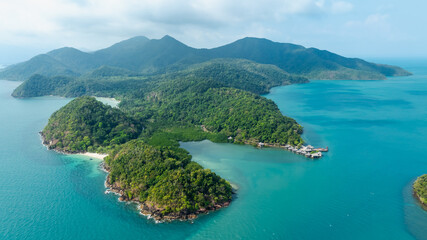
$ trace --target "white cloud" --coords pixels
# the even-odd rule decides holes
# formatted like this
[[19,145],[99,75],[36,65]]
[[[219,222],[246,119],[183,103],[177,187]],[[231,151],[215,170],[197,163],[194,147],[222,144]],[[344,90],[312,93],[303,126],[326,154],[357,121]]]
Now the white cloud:
[[372,14],[374,15],[370,15],[365,19],[365,23],[366,25],[375,26],[388,26],[388,20],[389,16],[385,14]]
[[352,9],[353,11],[353,4],[352,4],[348,2],[341,1],[337,1],[332,3],[331,8],[332,13],[346,13],[351,11]]
[[[246,36],[263,37],[282,42],[291,42],[330,50],[334,51],[339,44],[341,49],[356,49],[354,44],[370,39],[369,46],[383,46],[385,40],[396,39],[400,36],[410,36],[422,47],[425,41],[425,33],[421,30],[425,17],[422,13],[427,4],[423,2],[417,7],[397,0],[390,2],[343,0],[252,0],[243,1],[231,0],[62,0],[0,0],[0,57],[16,51],[5,51],[9,49],[24,49],[21,56],[32,57],[35,49],[40,52],[64,46],[70,46],[86,50],[95,50],[133,36],[142,35],[152,38],[158,38],[168,34],[193,47],[216,47]],[[367,16],[370,11],[377,13]]]
[[389,21],[389,15],[385,14],[381,14],[377,13],[378,14],[372,14],[366,17],[364,20],[360,21],[349,21],[345,24],[350,27],[356,27],[370,29],[377,31],[378,30],[382,30],[382,31],[386,30],[390,30],[391,27]]
[[[128,37],[138,35],[146,35],[150,37],[160,37],[167,34],[192,38],[185,33],[190,32],[198,36],[217,34],[232,34],[232,38],[238,35],[248,34],[253,26],[259,26],[266,29],[271,28],[292,16],[318,14],[325,8],[325,0],[266,0],[262,1],[252,0],[245,1],[215,0],[154,0],[81,0],[77,1],[67,0],[16,0],[12,1],[0,0],[0,44],[62,44],[71,45],[84,42],[87,47],[94,48]],[[254,34],[261,31],[255,29]]]

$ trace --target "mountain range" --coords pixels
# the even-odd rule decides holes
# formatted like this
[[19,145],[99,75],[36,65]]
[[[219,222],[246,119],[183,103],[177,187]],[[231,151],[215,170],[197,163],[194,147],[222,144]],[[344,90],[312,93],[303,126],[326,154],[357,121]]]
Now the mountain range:
[[215,59],[246,59],[257,63],[274,65],[289,74],[297,75],[311,79],[339,79],[360,80],[383,79],[390,76],[403,76],[411,74],[400,67],[372,63],[356,58],[346,58],[328,51],[305,47],[298,45],[286,43],[278,43],[265,39],[248,37],[220,47],[209,49],[198,49],[190,47],[169,36],[165,36],[160,39],[149,39],[145,37],[139,36],[115,44],[110,47],[93,52],[84,52],[74,48],[67,47],[54,50],[44,54],[38,55],[25,62],[19,63],[0,70],[0,78],[10,80],[25,81],[35,74],[39,74],[48,77],[62,76],[69,77],[81,77],[106,66],[130,75],[139,75],[146,76],[173,72],[185,69],[192,65]]

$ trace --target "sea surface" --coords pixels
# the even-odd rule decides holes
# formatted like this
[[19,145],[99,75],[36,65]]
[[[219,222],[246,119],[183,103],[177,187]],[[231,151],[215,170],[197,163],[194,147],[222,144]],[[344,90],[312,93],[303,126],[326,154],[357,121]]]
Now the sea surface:
[[135,205],[117,201],[117,196],[105,193],[104,180],[107,175],[98,168],[101,161],[82,156],[68,156],[49,151],[42,145],[38,133],[46,124],[50,115],[71,100],[57,97],[46,97],[26,99],[14,99],[9,95],[19,83],[0,80],[0,239],[246,239],[398,239],[427,239],[427,212],[422,210],[411,194],[411,185],[416,177],[427,172],[427,60],[384,60],[380,62],[400,65],[415,74],[409,77],[390,78],[384,81],[313,81],[308,84],[295,85],[275,88],[266,96],[276,102],[283,114],[295,118],[304,128],[303,136],[306,142],[315,146],[329,147],[330,151],[320,160],[312,160],[282,150],[272,149],[257,149],[250,146],[212,143],[208,141],[184,143],[180,144],[192,154],[194,160],[211,169],[238,187],[234,200],[229,207],[201,217],[191,222],[157,223],[138,214]]

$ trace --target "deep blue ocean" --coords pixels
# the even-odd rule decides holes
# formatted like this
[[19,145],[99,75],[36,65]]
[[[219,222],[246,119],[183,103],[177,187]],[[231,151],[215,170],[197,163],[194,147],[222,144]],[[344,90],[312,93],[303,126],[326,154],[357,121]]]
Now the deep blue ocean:
[[307,143],[322,147],[328,146],[330,150],[323,158],[314,161],[285,151],[274,149],[257,149],[250,146],[212,143],[208,141],[181,143],[192,154],[194,160],[211,169],[237,186],[238,190],[230,207],[201,217],[191,222],[156,223],[138,213],[135,205],[118,202],[117,196],[105,193],[104,181],[106,174],[99,169],[100,161],[81,156],[68,156],[49,151],[42,145],[38,133],[46,124],[50,115],[71,100],[66,98],[50,97],[23,99],[14,99],[9,95],[19,83],[0,80],[0,239],[244,239],[398,239],[427,239],[427,211],[422,210],[411,194],[411,185],[417,176],[427,173],[427,60],[402,60],[379,61],[401,66],[415,74],[409,77],[392,78],[382,81],[313,81],[308,84],[294,85],[275,88],[266,96],[276,102],[283,114],[295,118],[304,128],[303,136]]

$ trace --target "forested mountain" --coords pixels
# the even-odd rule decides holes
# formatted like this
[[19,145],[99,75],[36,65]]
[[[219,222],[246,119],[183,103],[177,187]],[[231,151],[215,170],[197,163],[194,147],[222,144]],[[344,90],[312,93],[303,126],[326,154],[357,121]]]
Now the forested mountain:
[[168,89],[168,91],[179,91],[189,88],[215,87],[232,87],[253,92],[259,94],[267,93],[271,87],[291,84],[309,82],[306,78],[288,74],[281,69],[273,65],[260,64],[246,60],[238,59],[215,59],[204,63],[191,65],[184,70],[163,74],[147,76],[138,75],[137,73],[122,68],[103,66],[91,72],[77,78],[69,77],[47,77],[40,75],[35,75],[31,77],[17,88],[12,95],[16,97],[31,97],[47,95],[53,95],[69,97],[88,95],[123,98],[125,96],[142,96],[158,88]]
[[376,79],[383,79],[387,76],[402,76],[410,74],[399,67],[370,63],[360,59],[354,58],[346,58],[328,51],[314,48],[306,48],[302,46],[293,44],[273,42],[267,39],[251,38],[248,37],[227,45],[212,49],[206,53],[211,58],[221,57],[222,58],[242,58],[251,60],[260,63],[275,65],[289,73],[305,76],[311,79],[359,79],[363,80]]
[[294,44],[278,43],[266,39],[252,38],[245,38],[221,47],[210,49],[195,49],[184,44],[169,36],[166,36],[159,40],[142,37],[137,37],[126,40],[104,49],[90,53],[85,53],[73,48],[62,48],[35,57],[26,62],[10,66],[0,72],[0,78],[24,81],[34,74],[41,74],[49,77],[54,76],[78,76],[89,73],[102,66],[118,67],[138,73],[146,75],[164,73],[184,69],[192,64],[199,63],[218,58],[232,58],[247,59],[255,62],[274,65],[291,74],[295,74],[314,79],[383,79],[387,76],[397,76],[410,74],[404,70],[398,67],[369,63],[360,59],[346,58],[327,51],[323,51],[313,48],[305,48]]
[[41,54],[43,55],[38,55],[25,62],[9,66],[9,67],[0,70],[0,79],[5,79],[13,81],[22,81],[26,80],[32,76],[37,74],[49,77],[59,76],[76,77],[80,75],[80,73],[73,71],[70,67],[50,56],[46,54]]

